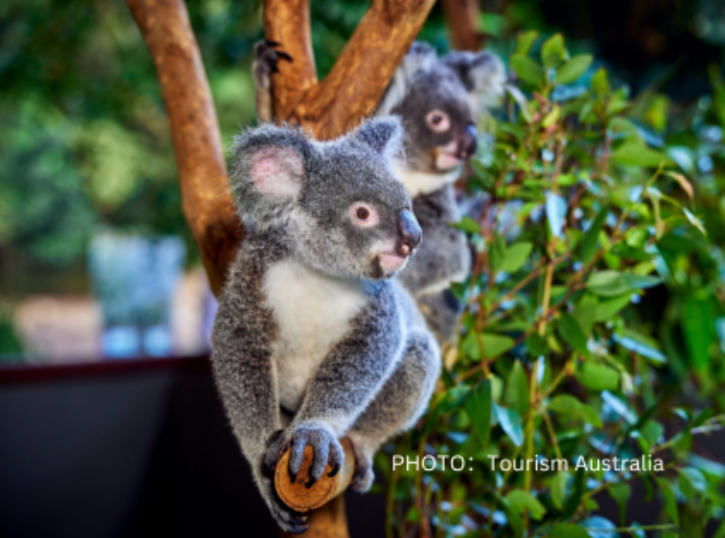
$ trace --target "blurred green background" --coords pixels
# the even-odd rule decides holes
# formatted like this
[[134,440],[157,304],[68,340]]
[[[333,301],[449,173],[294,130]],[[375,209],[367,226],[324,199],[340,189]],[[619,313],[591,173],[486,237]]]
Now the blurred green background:
[[[156,76],[150,57],[125,2],[91,1],[6,0],[0,4],[0,353],[19,353],[22,347],[10,321],[16,304],[31,294],[88,294],[90,289],[87,265],[89,243],[93,235],[108,230],[132,233],[181,236],[191,246],[190,236],[183,219],[170,134]],[[490,36],[487,46],[507,59],[512,36],[522,29],[538,29],[544,36],[561,30],[572,53],[591,52],[610,72],[615,86],[627,82],[634,96],[644,91],[662,94],[651,111],[655,124],[679,109],[685,110],[712,91],[709,69],[722,67],[725,48],[725,6],[719,0],[482,0],[479,27]],[[228,145],[234,132],[254,119],[254,95],[250,71],[252,47],[262,37],[261,2],[201,0],[188,3],[192,24],[198,40],[217,109],[224,145]],[[370,2],[352,0],[312,0],[312,42],[320,76],[326,75]],[[448,46],[448,32],[437,4],[420,37],[444,52]],[[199,263],[194,247],[188,249],[187,266]]]

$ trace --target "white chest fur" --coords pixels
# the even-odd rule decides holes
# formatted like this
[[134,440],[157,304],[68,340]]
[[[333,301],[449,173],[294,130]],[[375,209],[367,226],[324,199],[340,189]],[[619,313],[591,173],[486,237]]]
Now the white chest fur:
[[456,181],[460,174],[460,169],[458,168],[444,174],[434,174],[407,169],[401,166],[397,166],[395,171],[411,197],[415,197],[421,194],[428,194]]
[[327,276],[307,266],[293,260],[284,260],[273,265],[266,274],[263,289],[266,295],[268,304],[272,309],[279,327],[279,335],[273,346],[273,359],[276,369],[280,402],[285,408],[294,411],[298,409],[311,379],[330,350],[348,331],[350,322],[365,304],[365,297],[358,285]]

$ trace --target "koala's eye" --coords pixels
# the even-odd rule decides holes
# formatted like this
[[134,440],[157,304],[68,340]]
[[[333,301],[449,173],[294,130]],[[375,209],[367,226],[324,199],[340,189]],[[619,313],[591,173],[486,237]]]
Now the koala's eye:
[[433,110],[426,115],[426,122],[429,128],[435,132],[442,132],[447,131],[450,127],[450,121],[449,117],[445,112],[438,110]]
[[356,203],[351,208],[351,216],[354,224],[361,227],[371,227],[377,225],[379,221],[379,217],[377,212],[373,207],[368,204],[362,203]]

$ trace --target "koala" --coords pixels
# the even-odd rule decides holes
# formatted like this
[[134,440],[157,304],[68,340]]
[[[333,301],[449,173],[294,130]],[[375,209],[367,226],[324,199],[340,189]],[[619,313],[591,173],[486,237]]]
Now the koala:
[[221,297],[212,335],[212,360],[215,379],[235,435],[252,469],[256,484],[279,526],[289,532],[304,532],[307,516],[292,511],[276,496],[272,476],[284,451],[291,449],[288,472],[295,481],[306,445],[315,449],[309,486],[321,477],[329,463],[333,477],[345,461],[338,438],[349,437],[357,460],[351,490],[364,493],[373,482],[372,457],[386,439],[413,426],[425,409],[439,374],[441,350],[408,292],[394,276],[402,271],[421,244],[422,232],[414,216],[410,197],[392,169],[401,147],[403,131],[399,121],[389,118],[367,121],[350,134],[330,142],[313,141],[297,128],[267,124],[241,132],[233,141],[230,179],[236,206],[247,233],[232,266]]
[[[415,42],[394,75],[375,113],[379,118],[391,114],[401,118],[406,131],[405,148],[406,158],[396,169],[413,201],[413,210],[422,228],[425,240],[415,258],[400,278],[406,288],[412,293],[429,324],[441,343],[451,340],[462,307],[449,288],[451,283],[464,280],[470,272],[471,260],[470,250],[464,234],[448,225],[461,219],[452,183],[460,176],[464,162],[474,155],[477,145],[476,118],[504,92],[505,70],[499,58],[488,52],[454,52],[439,58],[433,48],[421,42]],[[272,118],[270,92],[272,76],[279,61],[293,61],[288,55],[279,49],[280,44],[268,41],[259,43],[255,49],[254,76],[258,99],[258,117]]]
[[464,163],[476,153],[477,145],[476,118],[503,93],[505,70],[499,58],[488,52],[454,52],[439,58],[430,46],[416,41],[404,58],[389,85],[377,110],[376,115],[394,114],[401,117],[407,134],[405,147],[407,158],[404,166],[398,171],[413,201],[413,207],[426,239],[407,271],[399,277],[414,297],[440,342],[446,342],[453,337],[461,306],[449,288],[452,282],[463,281],[470,272],[471,260],[470,249],[463,233],[450,227],[450,223],[459,221],[461,217],[452,183],[460,176]]

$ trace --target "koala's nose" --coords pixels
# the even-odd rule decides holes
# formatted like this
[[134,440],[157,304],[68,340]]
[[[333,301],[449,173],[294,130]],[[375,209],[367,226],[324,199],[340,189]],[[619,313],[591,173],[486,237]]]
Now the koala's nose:
[[469,158],[475,154],[477,147],[477,130],[473,124],[469,124],[466,128],[459,142],[459,154],[460,158],[465,159]]
[[410,256],[420,244],[422,239],[422,231],[414,214],[408,210],[403,210],[398,216],[396,224],[400,235],[400,241],[397,249],[399,254],[403,256]]

